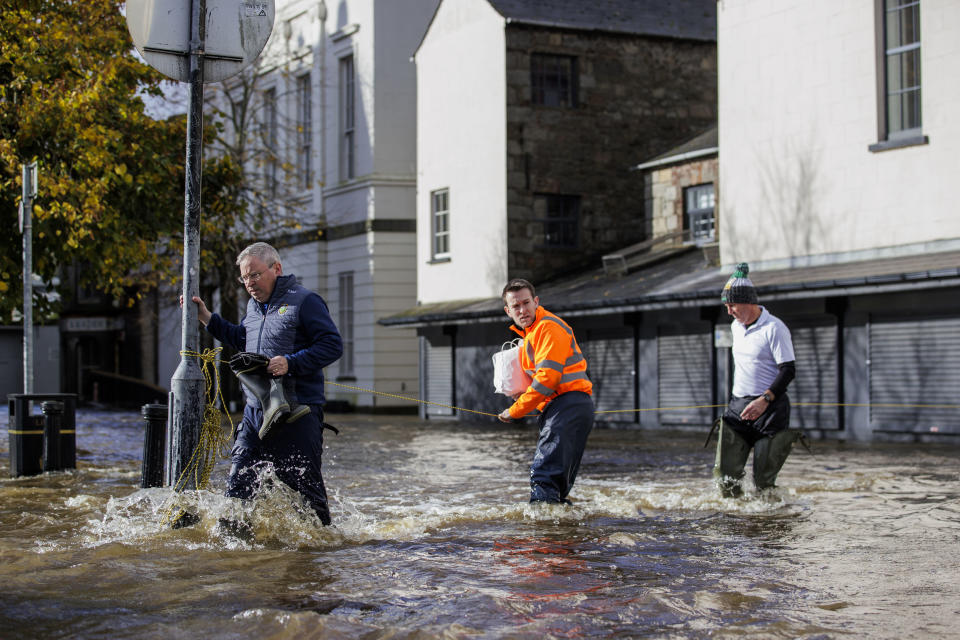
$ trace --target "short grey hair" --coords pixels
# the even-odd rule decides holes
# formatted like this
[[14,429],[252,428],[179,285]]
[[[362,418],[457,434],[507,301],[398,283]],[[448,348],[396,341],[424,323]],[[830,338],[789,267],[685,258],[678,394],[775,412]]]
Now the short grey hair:
[[278,252],[274,247],[267,243],[263,242],[255,242],[242,250],[236,260],[236,264],[239,266],[242,260],[249,256],[257,258],[261,260],[268,265],[276,264],[280,262],[280,257]]

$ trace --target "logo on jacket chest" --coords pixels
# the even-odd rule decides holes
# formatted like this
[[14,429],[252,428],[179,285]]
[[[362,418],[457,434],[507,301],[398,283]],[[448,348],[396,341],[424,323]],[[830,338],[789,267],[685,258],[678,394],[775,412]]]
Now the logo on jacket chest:
[[288,308],[289,307],[285,304],[281,306],[280,306],[278,310],[278,315],[283,315],[287,312]]

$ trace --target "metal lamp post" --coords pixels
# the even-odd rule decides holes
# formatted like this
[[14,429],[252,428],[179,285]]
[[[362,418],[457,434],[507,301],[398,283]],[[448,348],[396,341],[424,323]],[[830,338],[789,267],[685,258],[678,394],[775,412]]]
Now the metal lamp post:
[[190,98],[187,119],[181,346],[181,361],[171,380],[170,415],[168,422],[164,485],[175,485],[188,464],[199,441],[204,408],[203,403],[204,379],[196,353],[200,347],[197,308],[190,300],[199,293],[199,265],[203,106],[203,84],[223,80],[237,74],[257,58],[268,40],[273,27],[274,1],[226,0],[128,0],[126,7],[128,28],[139,52],[149,64],[169,77],[190,84]]

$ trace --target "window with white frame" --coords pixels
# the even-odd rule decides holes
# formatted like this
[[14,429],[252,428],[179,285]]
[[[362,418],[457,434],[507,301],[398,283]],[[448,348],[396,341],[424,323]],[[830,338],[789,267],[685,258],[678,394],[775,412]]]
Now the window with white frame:
[[878,110],[878,143],[869,149],[875,151],[913,144],[924,144],[929,141],[922,134],[920,0],[876,0]]
[[310,74],[306,73],[297,78],[298,144],[298,170],[300,174],[300,184],[303,189],[309,189],[312,184],[312,97]]
[[713,240],[715,236],[715,192],[713,183],[690,186],[684,189],[684,208],[685,214],[683,224],[684,230],[689,232],[690,239],[694,242],[708,242]]
[[354,271],[339,272],[338,300],[339,304],[338,321],[338,327],[342,340],[343,352],[339,362],[339,376],[353,376],[355,372],[354,331]]
[[449,189],[445,188],[431,192],[432,241],[432,256],[433,260],[442,259],[448,259],[450,255]]
[[262,139],[265,151],[265,155],[264,180],[267,193],[272,196],[276,195],[278,183],[277,174],[280,161],[278,143],[278,123],[276,89],[271,88],[264,91],[262,95],[263,104],[262,119]]
[[355,76],[354,57],[350,55],[340,59],[339,64],[339,87],[340,153],[340,181],[349,180],[355,178],[355,119],[356,115],[355,92]]

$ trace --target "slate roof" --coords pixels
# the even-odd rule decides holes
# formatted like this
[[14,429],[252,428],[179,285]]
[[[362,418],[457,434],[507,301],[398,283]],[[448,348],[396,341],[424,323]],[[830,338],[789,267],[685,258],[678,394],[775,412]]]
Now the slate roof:
[[604,31],[706,41],[716,41],[716,27],[717,23],[716,0],[487,0],[492,7],[510,23],[516,23],[575,29]]
[[707,155],[719,153],[718,126],[715,124],[708,129],[687,141],[634,167],[638,170],[648,169]]
[[[623,276],[606,275],[601,267],[572,277],[537,285],[537,294],[550,311],[572,315],[581,315],[696,306],[719,305],[720,290],[732,271],[708,265],[701,250],[692,246],[685,249],[664,252],[664,260]],[[853,295],[960,285],[960,250],[827,265],[750,272],[750,277],[757,288],[760,299],[813,298],[831,295]],[[378,321],[385,326],[416,326],[473,322],[499,321],[503,319],[502,303],[498,297],[481,300],[462,300],[419,306]]]

